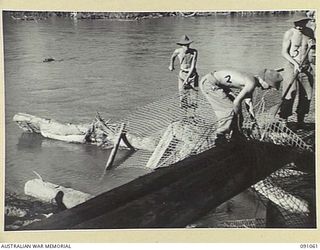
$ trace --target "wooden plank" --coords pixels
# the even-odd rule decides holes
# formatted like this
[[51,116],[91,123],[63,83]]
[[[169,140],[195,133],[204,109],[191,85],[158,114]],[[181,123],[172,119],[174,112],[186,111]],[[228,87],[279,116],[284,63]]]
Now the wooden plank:
[[120,127],[119,131],[116,137],[115,143],[110,154],[107,162],[105,168],[105,170],[107,170],[111,168],[115,158],[122,136],[123,130],[125,125],[123,122]]
[[127,138],[126,133],[122,133],[121,138],[125,145],[131,150],[135,150],[135,149],[131,144]]
[[165,153],[174,137],[173,134],[173,126],[171,123],[167,128],[160,141],[150,158],[146,165],[146,168],[154,169],[156,168],[164,153]]

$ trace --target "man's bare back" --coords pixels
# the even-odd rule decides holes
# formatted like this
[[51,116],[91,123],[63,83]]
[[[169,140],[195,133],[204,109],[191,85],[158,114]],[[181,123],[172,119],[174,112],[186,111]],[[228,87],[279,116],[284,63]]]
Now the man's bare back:
[[[192,67],[193,60],[195,65],[197,58],[197,50],[196,50],[192,48],[178,48],[173,52],[172,57],[173,58],[177,57],[179,61],[180,65],[180,69],[185,71],[189,71]],[[170,62],[169,69],[170,71],[174,70],[174,66],[173,62],[171,64]]]
[[[255,120],[252,101],[252,95],[256,87],[259,87],[263,89],[268,89],[272,87],[278,89],[280,84],[283,79],[282,77],[276,70],[264,69],[256,75],[249,73],[226,69],[209,73],[202,78],[200,82],[200,89],[211,105],[217,118],[218,124],[217,133],[223,134],[231,128],[234,118],[241,115],[241,103],[244,101],[251,118]],[[240,89],[239,94],[232,93],[232,88]],[[240,123],[241,118],[236,118]],[[240,130],[239,122],[237,122],[239,129]]]
[[249,73],[236,71],[232,70],[220,70],[212,73],[214,77],[219,83],[218,85],[224,88],[235,88],[241,90],[237,96],[236,96],[231,92],[228,93],[234,96],[233,105],[234,103],[234,109],[235,113],[239,112],[241,107],[241,103],[244,99],[249,106],[249,111],[253,117],[254,116],[253,112],[252,101],[252,95],[254,90],[257,85],[257,82],[253,75]]
[[214,72],[214,74],[215,78],[219,81],[221,85],[232,88],[236,88],[241,89],[245,87],[245,86],[249,87],[253,87],[255,82],[254,77],[253,75],[249,73],[236,71],[230,70],[219,70],[221,71]]
[[197,51],[195,49],[189,48],[186,50],[182,48],[177,48],[174,53],[176,54],[179,60],[180,64],[180,69],[183,70],[187,71],[191,68],[192,64],[192,61],[195,59]]

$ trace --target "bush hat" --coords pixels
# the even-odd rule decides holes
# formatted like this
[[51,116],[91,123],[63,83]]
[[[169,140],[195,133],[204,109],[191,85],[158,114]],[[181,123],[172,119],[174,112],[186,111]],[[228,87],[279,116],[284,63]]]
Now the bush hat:
[[293,22],[295,27],[299,26],[300,27],[305,27],[308,22],[312,20],[311,18],[302,18],[304,19],[300,19]]
[[276,70],[270,69],[265,69],[261,71],[260,71],[258,75],[262,78],[262,80],[266,82],[269,86],[274,88],[278,90],[280,88],[280,84],[283,80],[283,78],[280,73]]
[[190,40],[190,39],[187,35],[183,35],[180,39],[176,44],[179,45],[187,45],[192,43],[194,41]]

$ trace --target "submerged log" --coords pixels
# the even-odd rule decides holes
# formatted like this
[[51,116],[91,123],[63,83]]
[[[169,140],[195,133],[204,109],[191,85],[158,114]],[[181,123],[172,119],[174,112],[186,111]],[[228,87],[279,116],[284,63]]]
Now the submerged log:
[[[52,119],[42,118],[28,114],[22,113],[18,113],[12,118],[23,131],[31,133],[38,133],[47,138],[74,143],[88,143],[105,146],[109,148],[116,144],[119,127],[119,124],[113,124],[106,122],[98,115],[91,124],[83,124],[61,123]],[[140,137],[126,132],[126,141],[122,140],[119,146],[126,148],[131,147],[152,151],[156,148],[157,142],[154,137]]]
[[117,151],[119,147],[120,142],[122,137],[124,126],[125,126],[123,122],[121,125],[121,127],[118,133],[117,137],[116,142],[110,154],[107,162],[105,168],[105,170],[107,170],[111,168],[115,158]]
[[35,116],[23,113],[18,113],[12,118],[22,130],[26,132],[33,133],[38,133],[47,138],[70,142],[82,143],[86,142],[85,141],[86,132],[90,129],[90,124],[63,124],[51,119],[42,118]]
[[38,223],[22,228],[22,230],[40,230],[82,228],[80,229],[102,228],[151,228],[184,227],[203,216],[212,209],[264,178],[277,169],[293,161],[302,159],[307,164],[314,164],[314,154],[309,152],[301,153],[293,153],[292,149],[261,142],[244,142],[240,144],[230,143],[220,148],[214,148],[195,156],[191,157],[165,168],[159,169],[151,173],[96,197],[71,209],[64,211]]
[[44,181],[38,177],[37,179],[33,179],[26,182],[24,189],[25,194],[46,202],[51,203],[55,203],[60,202],[66,206],[66,208],[71,208],[84,202],[92,198],[92,195],[69,188],[68,188],[48,182]]

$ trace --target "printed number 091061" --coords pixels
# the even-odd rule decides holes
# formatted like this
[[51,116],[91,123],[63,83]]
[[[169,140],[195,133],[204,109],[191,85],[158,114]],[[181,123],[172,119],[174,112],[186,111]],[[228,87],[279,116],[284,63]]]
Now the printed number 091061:
[[307,244],[300,244],[300,248],[305,249],[314,249],[318,248],[318,245],[315,243],[311,243]]

